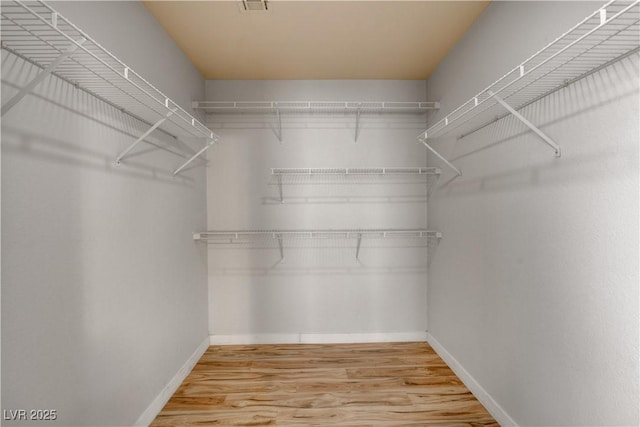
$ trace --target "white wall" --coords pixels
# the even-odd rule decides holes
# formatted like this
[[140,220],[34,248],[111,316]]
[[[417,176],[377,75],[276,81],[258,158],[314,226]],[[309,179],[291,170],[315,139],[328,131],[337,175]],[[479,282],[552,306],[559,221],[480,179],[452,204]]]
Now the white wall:
[[[429,204],[430,227],[441,229],[445,236],[432,260],[429,272],[428,307],[429,332],[519,425],[638,425],[638,119],[638,58],[637,54],[584,79],[524,109],[522,113],[562,146],[562,158],[556,160],[552,150],[510,117],[457,142],[447,137],[434,144],[463,171],[463,176],[438,190]],[[600,3],[552,2],[493,2],[427,82],[428,97],[442,101],[439,119],[596,9]]]
[[[354,115],[332,116],[317,114],[313,117],[283,115],[283,144],[279,142],[273,130],[274,118],[219,117],[210,119],[211,126],[223,137],[208,170],[208,229],[421,228],[426,226],[426,184],[403,185],[387,181],[356,185],[340,184],[288,185],[284,187],[285,204],[279,203],[278,188],[270,178],[270,168],[321,167],[327,168],[405,166],[426,166],[426,154],[415,143],[415,135],[425,126],[425,116],[363,117],[359,140],[354,144]],[[295,242],[295,248],[285,248],[285,262],[278,264],[279,254],[276,245],[251,249],[209,245],[209,330],[214,342],[263,342],[284,341],[418,339],[424,336],[426,328],[426,248],[404,241],[392,242],[393,248],[381,247],[380,242],[363,241],[359,263],[355,259],[355,241]],[[425,81],[207,81],[207,100],[227,101],[340,100],[346,101],[424,100]]]
[[[205,226],[205,168],[193,169],[174,179],[171,173],[184,159],[146,145],[120,167],[114,166],[115,156],[145,130],[143,125],[56,78],[49,78],[2,119],[2,409],[56,409],[58,420],[40,424],[69,426],[132,425],[207,336],[206,277],[206,253],[192,242],[191,232]],[[204,97],[204,80],[140,2],[56,2],[53,6],[187,109],[192,100]],[[5,101],[38,70],[2,50],[2,96]]]

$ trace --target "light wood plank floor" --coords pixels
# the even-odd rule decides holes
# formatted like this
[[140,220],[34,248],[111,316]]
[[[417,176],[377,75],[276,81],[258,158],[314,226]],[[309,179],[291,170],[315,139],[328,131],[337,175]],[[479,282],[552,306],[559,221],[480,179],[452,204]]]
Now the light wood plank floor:
[[199,426],[208,425],[241,426],[266,426],[270,425],[301,426],[499,426],[496,422],[449,368],[426,343],[378,343],[366,344],[211,346],[150,426]]

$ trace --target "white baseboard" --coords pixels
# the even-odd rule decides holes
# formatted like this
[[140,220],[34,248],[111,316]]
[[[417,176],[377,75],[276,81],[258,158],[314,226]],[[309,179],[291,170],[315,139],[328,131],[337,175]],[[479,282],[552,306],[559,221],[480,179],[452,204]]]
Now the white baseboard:
[[134,425],[147,427],[155,418],[160,412],[166,403],[188,375],[209,346],[209,339],[207,338],[201,342],[194,352],[146,409],[138,419]]
[[236,345],[259,344],[295,344],[348,343],[389,342],[403,342],[426,341],[426,331],[413,331],[411,332],[371,333],[327,334],[315,334],[301,333],[279,334],[255,334],[233,335],[210,335],[210,345]]
[[429,333],[426,333],[426,340],[429,344],[474,395],[484,406],[500,425],[504,427],[509,426],[519,426],[508,414],[491,396],[451,354]]

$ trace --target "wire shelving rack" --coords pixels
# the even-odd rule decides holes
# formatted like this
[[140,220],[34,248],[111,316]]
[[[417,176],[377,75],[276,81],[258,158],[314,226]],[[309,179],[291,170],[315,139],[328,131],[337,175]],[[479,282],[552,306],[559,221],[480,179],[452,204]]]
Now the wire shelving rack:
[[349,102],[335,101],[255,101],[237,102],[231,101],[227,102],[221,101],[198,101],[193,103],[193,108],[202,110],[207,113],[218,114],[264,114],[291,113],[306,114],[313,113],[340,114],[372,113],[422,114],[439,108],[439,102],[399,102],[373,101],[353,101]]
[[519,110],[566,86],[640,50],[640,5],[638,0],[613,0],[604,5],[575,26],[517,66],[466,102],[442,118],[417,137],[421,142],[459,175],[460,171],[429,146],[426,139],[455,134],[457,138],[462,138],[511,114],[515,116],[533,131],[548,145],[554,150],[557,157],[561,154],[560,146],[520,114]]
[[386,238],[442,238],[442,234],[438,232],[425,229],[316,229],[294,230],[281,230],[263,229],[261,230],[221,230],[205,231],[194,233],[194,240],[206,241],[213,243],[243,243],[249,241],[284,238],[282,239],[346,239],[369,238],[385,239]]
[[377,168],[272,168],[270,184],[278,186],[280,203],[284,203],[284,187],[291,185],[330,184],[340,185],[379,184],[414,184],[425,185],[428,194],[431,187],[436,184],[441,173],[440,168],[430,167],[381,167]]
[[380,168],[275,168],[271,169],[271,174],[278,176],[340,176],[352,175],[355,176],[386,176],[390,175],[401,176],[421,176],[436,175],[440,173],[440,169],[433,167],[385,167]]
[[267,243],[273,242],[277,243],[280,254],[280,261],[284,260],[285,243],[303,240],[351,240],[355,242],[355,258],[359,259],[362,240],[413,239],[438,241],[443,237],[440,232],[424,229],[310,229],[306,230],[219,230],[205,231],[194,233],[193,240],[205,242],[208,244],[229,245],[249,244],[258,242]]
[[426,101],[420,102],[374,101],[237,101],[197,101],[192,104],[193,109],[203,110],[206,114],[231,115],[237,114],[250,115],[269,115],[274,116],[277,122],[277,137],[282,143],[282,114],[353,115],[355,123],[354,142],[358,139],[361,115],[366,114],[404,114],[421,115],[440,108],[439,103]]
[[177,138],[200,138],[205,141],[204,146],[197,151],[180,144],[180,148],[193,157],[174,171],[178,173],[199,156],[218,139],[217,135],[84,32],[43,1],[27,0],[1,1],[1,48],[41,68],[38,75],[2,106],[2,116],[7,112],[49,75],[54,75],[93,95],[150,126],[133,144],[117,156],[116,163],[119,164],[134,147],[157,129]]

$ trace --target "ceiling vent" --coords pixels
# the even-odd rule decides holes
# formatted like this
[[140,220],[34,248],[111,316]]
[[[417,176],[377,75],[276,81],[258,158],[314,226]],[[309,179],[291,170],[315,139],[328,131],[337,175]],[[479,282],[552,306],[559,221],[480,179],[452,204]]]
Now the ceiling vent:
[[241,11],[246,12],[254,12],[267,11],[268,7],[267,0],[240,0],[240,7]]

